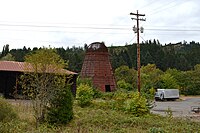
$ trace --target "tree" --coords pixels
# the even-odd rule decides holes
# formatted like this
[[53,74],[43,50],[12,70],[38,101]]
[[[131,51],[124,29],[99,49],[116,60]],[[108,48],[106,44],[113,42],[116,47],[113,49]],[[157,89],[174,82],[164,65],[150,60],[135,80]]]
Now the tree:
[[117,82],[121,80],[121,83],[123,79],[123,82],[127,83],[132,85],[133,88],[136,88],[137,75],[137,71],[133,69],[131,69],[127,66],[121,66],[117,68],[116,67],[115,73],[115,77]]
[[115,77],[117,81],[122,80],[122,78],[125,82],[129,83],[132,83],[133,82],[133,78],[134,74],[135,74],[133,70],[132,70],[127,66],[124,65],[119,67],[115,70]]
[[22,87],[24,91],[24,92],[32,102],[34,110],[34,114],[36,122],[36,127],[38,127],[40,122],[41,123],[45,120],[45,116],[47,113],[47,108],[51,103],[52,99],[54,99],[57,93],[58,94],[62,89],[60,88],[65,88],[66,84],[66,79],[65,75],[61,74],[60,71],[66,64],[64,62],[56,52],[55,49],[49,48],[43,48],[25,57],[25,61],[27,62],[26,70],[27,72],[23,75],[21,77],[22,82]]
[[9,52],[9,45],[7,44],[3,46],[3,51],[2,49],[1,57],[2,57],[6,56]]
[[162,75],[160,81],[158,83],[158,87],[164,89],[175,89],[179,88],[179,86],[176,80],[171,74],[167,73],[166,73]]
[[156,86],[158,82],[159,81],[161,76],[163,73],[160,69],[156,68],[156,65],[154,64],[149,64],[145,66],[142,66],[141,69],[141,79],[142,91],[146,93],[151,93],[148,91],[152,88],[157,88],[157,86]]
[[194,66],[194,70],[186,71],[182,71],[175,69],[168,69],[166,72],[166,74],[170,74],[174,78],[178,85],[181,93],[185,95],[199,95],[200,93],[199,94],[200,86],[200,76],[199,78],[200,72],[200,64],[198,64]]
[[50,107],[48,109],[47,118],[47,122],[54,125],[67,124],[73,117],[73,97],[70,89],[70,85],[68,85],[64,88],[60,88],[60,91],[57,92],[54,97],[51,101],[50,103]]
[[12,54],[16,61],[24,62],[24,60],[25,56],[31,52],[30,50],[29,52],[30,48],[29,50],[25,49],[25,47],[22,49],[14,49],[10,50],[10,54]]
[[186,82],[187,80],[186,84],[188,81],[187,87],[184,92],[184,94],[189,95],[200,95],[200,75],[199,77],[200,73],[200,64],[198,64],[194,66],[194,70],[188,71],[187,72],[187,78]]
[[0,60],[9,61],[14,61],[15,60],[13,56],[11,55],[13,54],[8,53],[8,54],[0,59]]

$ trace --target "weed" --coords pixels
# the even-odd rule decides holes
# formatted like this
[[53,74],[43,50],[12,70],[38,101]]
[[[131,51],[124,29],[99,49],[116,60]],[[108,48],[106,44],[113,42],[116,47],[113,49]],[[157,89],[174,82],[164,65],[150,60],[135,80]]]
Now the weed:
[[4,99],[1,97],[0,98],[0,122],[8,122],[12,120],[17,118],[17,114],[15,110],[14,111],[13,106]]
[[166,113],[168,118],[171,119],[173,118],[173,114],[171,108],[169,106],[168,108],[165,113]]
[[149,133],[165,133],[165,132],[162,128],[158,128],[154,127],[149,129]]

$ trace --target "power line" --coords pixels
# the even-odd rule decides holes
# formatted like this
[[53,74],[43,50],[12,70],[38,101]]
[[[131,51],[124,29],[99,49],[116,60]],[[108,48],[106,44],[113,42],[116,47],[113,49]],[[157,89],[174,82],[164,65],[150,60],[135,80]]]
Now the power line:
[[139,8],[140,11],[142,9],[153,4],[156,4],[154,3],[158,0],[152,0],[150,1],[143,6],[144,7]]
[[[0,21],[0,25],[0,26],[11,27],[15,27],[13,26],[20,27],[33,27],[38,28],[36,27],[43,28],[78,28],[76,29],[81,28],[87,29],[85,28],[92,29],[117,29],[122,30],[120,29],[124,30],[129,29],[130,31],[130,25],[122,25],[110,24],[106,25],[102,24],[79,24],[65,23],[59,23],[62,24],[72,25],[74,26],[55,25],[51,25],[45,24],[41,25],[33,24],[29,25],[31,24],[7,24],[3,23],[3,25],[1,22],[6,22],[4,21]],[[190,27],[182,26],[173,25],[165,26],[157,26],[147,25],[145,26],[152,27],[167,27],[171,28],[169,27],[180,28],[200,28],[200,26],[188,26]],[[52,24],[57,24],[55,23],[49,23]],[[81,26],[76,26],[78,25],[83,25]],[[18,23],[22,23],[24,22],[20,22]],[[105,27],[102,27],[103,25]],[[89,25],[90,25],[89,27],[88,25]],[[93,25],[92,27],[91,25]],[[99,27],[100,25],[101,27]]]
[[10,26],[14,27],[12,26],[17,27],[25,27],[40,28],[61,28],[76,29],[105,29],[120,30],[126,30],[129,28],[117,27],[99,27],[85,26],[86,27],[82,26],[63,26],[49,25],[28,25],[22,24],[24,25],[20,24],[16,25],[18,24],[0,24],[0,26],[6,26],[10,27]]
[[[58,23],[61,24],[63,25],[48,25],[51,24],[59,24],[57,23],[43,23],[39,24],[35,23],[35,24],[33,23],[25,24],[22,22],[17,22],[17,25],[15,22],[14,24],[9,22],[4,21],[0,21],[0,26],[11,27],[23,27],[40,28],[78,28],[76,29],[80,28],[95,29],[124,29],[125,26],[129,27],[128,26],[130,25],[124,25],[108,24],[86,24],[70,23]],[[66,26],[67,25],[69,26]]]
[[154,28],[150,29],[152,28],[148,29],[148,28],[144,30],[157,31],[180,31],[178,32],[183,31],[196,31],[196,32],[200,31],[200,29],[152,29]]
[[[41,28],[58,28],[63,30],[42,30],[24,29],[0,29],[0,30],[4,30],[19,31],[30,31],[53,32],[71,32],[78,33],[75,31],[67,31],[64,29],[80,29],[103,30],[125,30],[130,31],[130,27],[127,27],[130,25],[123,25],[126,27],[122,27],[122,25],[115,25],[115,27],[109,26],[111,27],[105,27],[89,26],[65,26],[49,25],[39,25],[31,24],[33,25],[21,24],[1,24],[0,22],[0,28],[1,26],[6,27],[24,27]],[[169,27],[168,29],[164,28],[148,28],[144,30],[148,30],[163,31],[199,31],[200,29],[187,29],[190,28],[200,28],[200,26],[192,26],[188,27],[182,26],[184,27],[178,26],[149,26],[152,27]],[[170,27],[176,28],[174,29],[170,29]],[[178,28],[184,28],[182,29],[176,29]],[[81,31],[80,33],[82,33]]]
[[128,40],[129,45],[136,37],[136,34],[129,42]]
[[161,5],[157,8],[152,9],[152,11],[150,11],[148,15],[154,14],[153,13],[163,9],[169,6],[171,6],[169,5],[173,3],[178,0],[173,0],[171,1],[164,1],[166,2],[161,4],[163,5]]
[[[164,28],[147,28],[144,30],[159,31],[200,31],[200,29],[196,29],[199,28],[200,28],[199,26],[193,27],[195,26],[191,27],[187,27],[183,26],[183,27],[178,26],[174,26],[172,27],[175,29],[171,29],[169,28],[173,26],[171,26],[159,26],[161,27],[169,27],[168,29]],[[77,33],[103,33],[101,32],[91,32],[81,31],[83,32],[77,31],[67,31],[63,29],[64,30],[42,30],[26,29],[7,29],[3,28],[5,29],[0,29],[0,30],[17,31],[25,31],[42,32],[60,32]],[[122,30],[126,31],[124,30],[130,31],[130,28],[124,27],[65,27],[67,26],[63,27],[64,28],[69,29],[73,28],[71,29],[88,29],[105,30]],[[58,27],[56,26],[41,26],[37,25],[37,27]],[[16,25],[19,26],[26,26],[31,27],[34,25]],[[17,26],[15,25],[8,25],[10,24],[6,25],[7,26]],[[117,33],[118,34],[128,34],[126,33]],[[187,29],[189,28],[197,28],[195,29]],[[108,34],[112,34],[112,33],[110,33],[102,32]],[[182,29],[176,29],[178,28],[184,28]],[[61,28],[60,25],[59,28]],[[2,25],[1,23],[0,26]],[[152,27],[154,27],[153,25]],[[156,26],[158,27],[160,27],[158,26]],[[115,34],[114,32],[113,35],[114,34]]]
[[183,0],[178,2],[173,5],[170,6],[170,4],[174,3],[176,0],[174,0],[170,2],[165,4],[167,6],[161,6],[160,8],[156,9],[155,9],[151,12],[149,12],[148,17],[150,15],[154,15],[163,11],[167,11],[166,10],[174,7],[178,5],[180,6],[182,4],[188,0]]
[[176,36],[174,35],[179,36],[198,36],[198,34],[192,33],[163,33],[165,34],[161,33],[145,33],[145,35],[149,35],[154,36],[154,35],[165,36]]
[[103,34],[130,34],[130,32],[113,32],[99,31],[101,32],[93,31],[75,31],[61,30],[29,30],[15,29],[0,29],[0,30],[5,31],[9,31],[24,32],[53,32],[57,33],[61,32],[65,33],[76,34],[88,33]]
[[[49,26],[47,25],[54,26],[61,26],[61,27],[66,25],[75,26],[75,25],[78,26],[76,25],[83,26],[87,26],[85,25],[89,26],[87,25],[92,26],[130,26],[128,25],[123,25],[119,24],[121,25],[115,24],[103,24],[87,23],[88,24],[84,23],[76,23],[72,22],[74,23],[64,22],[61,23],[61,22],[56,23],[52,22],[30,22],[14,21],[0,21],[0,23],[4,24],[19,25],[34,25],[38,26],[36,25],[43,26],[43,25],[47,26],[45,25]],[[16,23],[18,24],[15,24]]]

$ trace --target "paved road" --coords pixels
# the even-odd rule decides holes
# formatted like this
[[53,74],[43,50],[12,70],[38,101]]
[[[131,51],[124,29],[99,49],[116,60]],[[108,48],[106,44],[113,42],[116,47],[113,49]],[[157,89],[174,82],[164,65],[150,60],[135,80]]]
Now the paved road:
[[190,117],[194,117],[192,116],[199,117],[200,119],[200,113],[195,113],[191,111],[192,106],[196,106],[200,107],[200,97],[185,97],[181,98],[181,100],[171,101],[163,101],[165,102],[160,101],[156,101],[155,104],[156,105],[151,111],[152,113],[164,115],[168,114],[165,112],[169,109],[171,110],[174,117],[185,117],[189,116]]

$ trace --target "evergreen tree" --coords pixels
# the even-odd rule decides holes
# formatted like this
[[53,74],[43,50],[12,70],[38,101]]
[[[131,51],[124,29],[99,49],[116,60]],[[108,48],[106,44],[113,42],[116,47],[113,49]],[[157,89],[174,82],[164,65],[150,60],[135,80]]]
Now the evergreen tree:
[[73,97],[70,89],[70,85],[68,85],[64,88],[60,88],[50,102],[50,108],[48,109],[47,118],[47,122],[54,125],[57,124],[55,125],[67,124],[71,119],[72,121],[73,115]]
[[1,57],[2,57],[6,56],[9,52],[9,45],[7,44],[3,46],[3,51],[2,49]]

